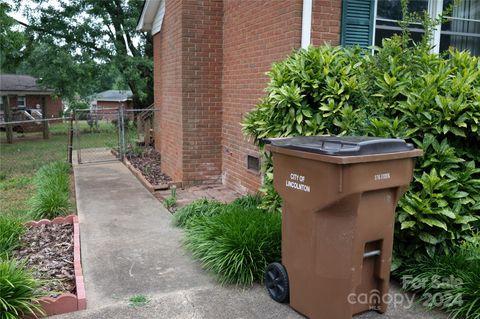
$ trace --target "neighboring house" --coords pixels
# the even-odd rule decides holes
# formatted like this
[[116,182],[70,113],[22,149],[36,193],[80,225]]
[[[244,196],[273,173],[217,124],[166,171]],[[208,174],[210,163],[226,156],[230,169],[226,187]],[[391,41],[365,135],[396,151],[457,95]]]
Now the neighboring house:
[[108,90],[95,94],[90,97],[90,111],[96,111],[97,114],[101,115],[101,119],[108,120],[118,120],[118,110],[122,107],[126,109],[130,109],[133,107],[133,103],[132,99],[133,95],[130,90]]
[[128,108],[132,108],[132,99],[133,95],[130,90],[108,90],[96,94],[91,97],[91,108],[95,109],[116,108],[123,107]]
[[62,100],[58,97],[56,97],[53,90],[42,87],[37,84],[37,79],[31,76],[26,75],[6,74],[0,74],[0,116],[3,120],[7,96],[8,96],[12,111],[23,110],[28,111],[41,109],[41,105],[43,100],[45,101],[46,113],[46,118],[57,118],[62,115],[63,107]]
[[[217,182],[221,180],[225,184],[241,192],[257,190],[261,183],[261,176],[258,171],[260,156],[256,147],[242,135],[240,124],[245,113],[252,110],[262,96],[267,82],[266,72],[274,61],[282,59],[294,50],[311,44],[319,46],[325,43],[349,45],[358,44],[364,47],[381,43],[382,38],[390,36],[399,30],[395,22],[401,17],[400,0],[267,0],[263,1],[215,0],[146,0],[137,28],[152,33],[154,45],[154,76],[155,106],[159,111],[155,125],[155,143],[162,156],[161,169],[175,181],[190,184]],[[463,0],[467,1],[451,13],[455,18],[434,33],[433,39],[434,51],[443,50],[451,45],[480,54],[480,0]],[[411,2],[411,9],[426,9],[435,17],[451,0],[422,0]],[[419,25],[411,30],[414,37],[419,36]]]

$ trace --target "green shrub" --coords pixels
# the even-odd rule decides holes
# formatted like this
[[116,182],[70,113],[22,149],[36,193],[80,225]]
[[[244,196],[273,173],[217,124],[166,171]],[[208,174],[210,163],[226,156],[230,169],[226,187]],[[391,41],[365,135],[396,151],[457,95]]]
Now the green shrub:
[[71,208],[69,189],[69,175],[70,167],[67,163],[61,162],[55,162],[44,166],[39,169],[35,177],[36,192],[31,199],[32,217],[39,219],[44,218],[51,219],[61,215],[67,215]]
[[20,242],[20,239],[26,228],[23,223],[22,220],[17,217],[6,215],[0,214],[0,258],[4,257],[15,248],[17,247]]
[[439,255],[432,257],[425,256],[418,260],[413,260],[409,263],[409,267],[402,271],[403,281],[404,288],[420,294],[420,298],[429,308],[439,307],[447,311],[454,318],[480,319],[480,242],[475,243],[465,243],[453,253],[449,255]]
[[231,204],[232,205],[236,205],[246,209],[257,209],[260,204],[261,204],[262,200],[262,198],[260,194],[250,194],[248,195],[242,196],[235,199]]
[[40,305],[35,302],[41,297],[41,293],[39,292],[40,282],[34,278],[31,272],[26,269],[24,265],[14,260],[5,259],[0,261],[0,319],[13,319],[20,318],[26,315],[44,314],[44,312]]
[[232,203],[228,204],[215,200],[212,200],[204,198],[197,200],[177,210],[173,216],[173,225],[180,227],[185,227],[189,221],[198,216],[212,216],[220,213],[232,205],[239,206],[245,209],[256,209],[262,203],[262,198],[259,194],[247,195],[236,198]]
[[212,216],[217,214],[223,211],[225,204],[221,202],[204,198],[205,199],[200,199],[193,202],[192,203],[181,208],[176,211],[173,216],[173,225],[180,227],[185,227],[189,221],[199,216]]
[[281,259],[281,216],[278,212],[268,213],[257,209],[251,210],[235,205],[228,205],[223,213],[212,216],[201,216],[192,220],[186,229],[186,235],[185,244],[195,258],[201,262],[204,268],[214,273],[222,284],[233,284],[250,285],[255,281],[262,281],[267,264]]
[[[263,150],[262,138],[328,134],[391,137],[403,138],[425,151],[424,157],[417,160],[414,179],[409,190],[401,200],[398,208],[395,235],[395,254],[398,258],[396,264],[400,265],[402,258],[414,255],[419,258],[424,254],[432,256],[439,252],[448,253],[449,248],[471,237],[473,232],[479,228],[480,194],[480,133],[480,59],[465,52],[450,51],[441,55],[431,53],[426,41],[416,44],[411,42],[406,31],[403,36],[396,36],[385,40],[374,56],[355,48],[346,48],[325,46],[297,51],[283,61],[274,64],[268,75],[270,79],[266,95],[253,111],[247,114],[243,124],[245,133],[253,138]],[[270,154],[266,154],[264,184],[261,190],[265,195],[261,207],[270,210],[279,210],[281,206],[280,198],[273,188],[273,173]],[[431,21],[424,24],[431,29]]]
[[57,192],[55,186],[50,186],[43,189],[38,190],[36,194],[32,197],[31,201],[32,209],[32,217],[36,219],[52,219],[58,216],[65,215],[69,213],[71,206],[69,194]]

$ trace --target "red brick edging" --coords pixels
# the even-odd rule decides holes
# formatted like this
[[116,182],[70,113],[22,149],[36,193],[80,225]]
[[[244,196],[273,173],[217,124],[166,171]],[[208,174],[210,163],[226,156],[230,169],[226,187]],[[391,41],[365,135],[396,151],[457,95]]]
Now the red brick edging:
[[[123,162],[124,164],[141,183],[152,193],[156,192],[155,191],[168,189],[172,184],[173,183],[167,183],[156,185],[150,183],[143,175],[139,170],[134,167],[126,157],[124,157]],[[111,152],[114,156],[119,157],[119,152],[111,148]]]
[[39,301],[45,311],[47,316],[72,312],[86,309],[86,295],[85,291],[84,280],[81,263],[80,233],[78,217],[75,214],[63,217],[58,217],[52,220],[43,219],[38,221],[32,221],[25,224],[28,226],[37,226],[47,224],[73,224],[74,259],[74,266],[76,290],[76,295],[71,293],[64,293],[55,298],[49,297],[42,297]]
[[170,187],[170,183],[159,184],[155,185],[151,184],[143,175],[140,171],[133,166],[127,158],[124,158],[123,162],[128,169],[135,175],[140,182],[152,193],[159,190],[164,190],[169,188]]

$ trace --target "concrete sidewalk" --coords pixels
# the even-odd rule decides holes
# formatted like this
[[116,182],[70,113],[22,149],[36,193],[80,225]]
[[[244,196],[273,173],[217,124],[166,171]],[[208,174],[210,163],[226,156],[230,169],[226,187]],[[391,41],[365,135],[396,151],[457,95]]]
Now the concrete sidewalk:
[[[257,285],[252,288],[244,289],[220,286],[187,255],[181,245],[181,231],[170,224],[170,213],[137,180],[120,161],[110,163],[78,165],[74,166],[77,206],[81,227],[82,261],[85,279],[87,299],[87,310],[55,317],[56,318],[145,318],[304,318],[288,307],[272,301],[262,287]],[[426,313],[419,305],[407,310],[404,306],[391,307],[387,314],[382,316],[372,312],[355,317],[359,319],[370,319],[447,318],[437,313]],[[151,302],[142,307],[130,307],[128,298],[137,294],[147,295]]]

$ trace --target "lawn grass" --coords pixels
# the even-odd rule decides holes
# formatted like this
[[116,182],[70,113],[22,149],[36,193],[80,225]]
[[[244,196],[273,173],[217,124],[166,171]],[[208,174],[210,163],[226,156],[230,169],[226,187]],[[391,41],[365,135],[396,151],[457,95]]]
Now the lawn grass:
[[[67,159],[67,123],[55,123],[51,125],[51,135],[49,139],[45,140],[41,138],[41,133],[26,133],[24,138],[19,137],[15,139],[13,144],[8,144],[4,143],[4,132],[1,133],[0,154],[0,179],[9,178],[18,175],[32,175],[42,166],[51,162],[65,160]],[[80,140],[82,147],[94,148],[95,147],[106,147],[118,140],[117,134],[112,124],[108,123],[102,123],[100,132],[90,131],[86,121],[80,121],[81,130],[86,129],[86,131],[81,131]],[[63,131],[65,134],[58,134]]]
[[[83,121],[74,122],[74,130],[78,130],[82,133],[89,133],[94,131],[99,132],[109,132],[116,131],[116,127],[113,123],[105,121],[99,121],[97,127],[93,128],[88,125],[87,121]],[[61,123],[51,123],[49,130],[52,135],[65,135],[69,129],[70,125],[70,121],[66,121]]]
[[[50,127],[50,138],[45,141],[42,137],[42,133],[27,133],[22,137],[15,133],[14,144],[6,144],[5,132],[0,132],[0,214],[10,214],[27,219],[29,218],[28,213],[31,208],[29,200],[36,191],[33,178],[38,169],[43,166],[56,161],[67,161],[67,134],[68,122],[63,123],[52,123]],[[100,128],[99,132],[91,131],[86,121],[80,121],[79,125],[81,132],[81,141],[82,147],[107,147],[117,139],[117,133],[114,128],[113,124],[105,122],[99,123]]]
[[11,215],[19,217],[23,219],[29,219],[28,213],[30,209],[30,205],[28,201],[35,191],[35,187],[33,183],[33,177],[22,175],[18,175],[0,181],[0,214]]

